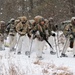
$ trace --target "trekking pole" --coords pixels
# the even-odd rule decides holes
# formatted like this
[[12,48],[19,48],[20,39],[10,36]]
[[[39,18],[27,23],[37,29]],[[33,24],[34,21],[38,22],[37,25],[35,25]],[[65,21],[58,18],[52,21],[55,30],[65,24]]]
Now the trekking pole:
[[58,53],[60,49],[59,44],[59,27],[60,26],[56,25],[57,33],[57,40],[58,50],[59,48]]
[[66,46],[68,39],[67,37],[66,40],[66,41],[63,48],[62,52],[62,54]]
[[59,57],[59,53],[57,47],[56,38],[54,37],[55,44],[57,56],[58,59]]
[[[28,58],[29,57],[30,58],[32,47],[33,39],[32,37],[31,45],[30,46],[30,50]],[[33,37],[34,37],[34,36],[33,35]]]
[[59,33],[57,29],[57,40],[58,48],[60,51],[59,42]]
[[18,40],[16,44],[17,44],[16,46],[16,50],[17,49],[19,41],[21,36],[19,34],[19,36]]

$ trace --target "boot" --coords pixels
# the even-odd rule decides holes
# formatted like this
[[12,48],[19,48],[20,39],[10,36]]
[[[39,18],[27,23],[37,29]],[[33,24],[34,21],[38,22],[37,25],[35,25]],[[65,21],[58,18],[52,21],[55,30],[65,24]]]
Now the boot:
[[61,56],[62,57],[68,57],[66,54],[62,53]]
[[30,55],[30,51],[26,51],[25,54],[26,55]]
[[56,53],[57,52],[50,51],[51,56],[52,55],[55,55]]
[[14,48],[10,49],[10,52],[17,50],[13,47]]
[[38,56],[36,57],[40,60],[43,60],[43,57],[42,56]]
[[21,54],[20,50],[17,54]]
[[75,56],[75,55],[73,56],[74,58]]

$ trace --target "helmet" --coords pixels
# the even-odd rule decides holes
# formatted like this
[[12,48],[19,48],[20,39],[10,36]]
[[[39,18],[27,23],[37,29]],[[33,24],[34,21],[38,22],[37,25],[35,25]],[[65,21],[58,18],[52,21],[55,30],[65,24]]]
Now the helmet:
[[73,17],[72,16],[71,21],[74,21],[75,19],[75,17]]
[[27,21],[27,17],[26,16],[22,16],[18,18],[20,21]]
[[14,22],[15,20],[16,19],[12,18],[11,17],[10,22]]
[[6,27],[6,25],[4,21],[0,21],[0,28],[4,30]]
[[74,26],[75,24],[75,17],[72,17],[71,20],[71,22]]
[[4,25],[5,25],[5,22],[4,21],[0,21],[1,24]]
[[35,22],[38,23],[43,20],[45,19],[43,17],[38,15],[39,16],[34,17]]
[[13,18],[12,17],[8,23],[10,24],[14,23],[15,19]]
[[51,17],[47,20],[49,20],[49,22],[53,22],[53,18]]

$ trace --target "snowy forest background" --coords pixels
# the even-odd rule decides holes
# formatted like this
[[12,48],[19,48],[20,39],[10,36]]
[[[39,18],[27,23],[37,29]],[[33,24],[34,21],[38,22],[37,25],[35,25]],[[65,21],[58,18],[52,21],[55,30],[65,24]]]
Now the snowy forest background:
[[[36,55],[37,50],[35,46],[36,42],[34,41],[32,45],[32,50],[30,55],[30,59],[26,54],[25,56],[25,50],[24,50],[26,42],[24,39],[23,43],[22,54],[20,55],[15,54],[15,51],[10,52],[9,45],[9,38],[7,38],[4,42],[5,45],[7,45],[7,47],[5,47],[5,50],[0,50],[0,75],[75,75],[75,58],[73,56],[73,49],[69,48],[67,50],[68,57],[64,57],[60,58],[62,57],[57,58],[57,54],[53,55],[50,54],[50,48],[48,44],[46,42],[46,44],[43,51],[42,55],[44,59],[43,60],[39,60]],[[7,23],[11,18],[15,18],[15,19],[20,16],[25,16],[29,19],[33,19],[36,15],[39,15],[44,16],[42,17],[49,19],[47,18],[52,17],[54,18],[54,22],[58,24],[63,21],[71,19],[72,16],[75,16],[75,0],[0,0],[0,21],[2,20],[6,22]],[[54,45],[53,48],[54,46],[54,48],[56,52],[56,47],[60,46],[58,47],[60,48],[59,51],[59,57],[61,53],[61,52],[63,49],[65,41],[65,37],[62,34],[62,32],[58,31],[54,34],[56,34],[55,38],[56,40],[56,42],[58,42],[58,40],[59,40],[59,44],[58,43],[55,46],[55,41],[53,36],[51,36],[50,40],[52,40]],[[59,32],[58,39],[57,41],[57,32],[58,34]]]
[[25,15],[30,19],[34,18],[34,16],[39,15],[41,15],[45,17],[46,18],[53,17],[55,20],[55,22],[59,22],[69,19],[73,16],[75,16],[75,0],[0,0],[0,20],[3,20],[7,22],[8,20],[12,18],[16,18],[20,16]]

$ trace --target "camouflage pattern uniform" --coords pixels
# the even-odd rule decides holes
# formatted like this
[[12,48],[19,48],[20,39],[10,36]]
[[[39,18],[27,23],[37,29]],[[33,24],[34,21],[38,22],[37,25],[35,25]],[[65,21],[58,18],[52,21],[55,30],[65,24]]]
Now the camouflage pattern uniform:
[[15,46],[17,41],[16,28],[15,23],[15,19],[12,18],[9,22],[8,26],[7,27],[6,32],[8,33],[9,41],[9,45],[10,51],[11,51],[15,50]]
[[33,26],[35,21],[32,19],[33,20],[28,20],[29,27],[28,28],[28,32],[27,33],[29,38],[32,38],[31,35],[32,37],[31,30],[33,30],[34,26]]
[[[53,48],[54,48],[54,46],[55,40],[54,42],[55,37],[55,33],[56,29],[54,25],[54,21],[52,17],[51,16],[48,20],[48,22],[47,26],[48,24],[47,28],[49,35],[48,36],[48,40]],[[55,54],[55,53],[51,47],[50,48],[50,54]]]
[[[29,30],[28,28],[29,26],[27,18],[24,16],[20,17],[19,18],[20,22],[16,25],[16,30],[19,36],[18,40],[17,53],[17,54],[21,54],[22,50],[22,45],[24,45],[22,43],[25,43],[24,46],[26,48],[23,48],[26,52],[27,51],[29,50],[29,36],[28,38],[27,34]],[[26,42],[24,42],[24,41],[25,41]]]
[[71,20],[71,24],[66,25],[63,32],[66,38],[66,44],[65,42],[64,50],[62,52],[61,56],[67,57],[67,55],[65,54],[68,47],[74,48],[73,49],[73,53],[75,58],[75,17],[72,17]]
[[33,31],[32,33],[34,34],[35,43],[36,47],[35,47],[37,50],[37,56],[38,58],[42,58],[42,53],[45,43],[44,38],[42,37],[46,37],[45,27],[46,29],[45,25],[45,21],[43,17],[41,16],[37,16],[33,19],[35,20]]

